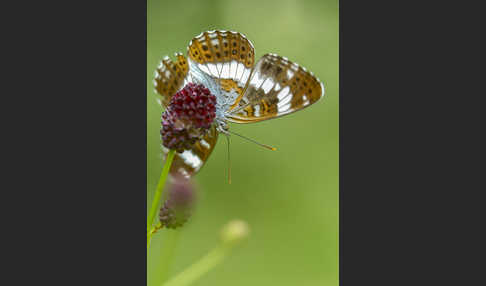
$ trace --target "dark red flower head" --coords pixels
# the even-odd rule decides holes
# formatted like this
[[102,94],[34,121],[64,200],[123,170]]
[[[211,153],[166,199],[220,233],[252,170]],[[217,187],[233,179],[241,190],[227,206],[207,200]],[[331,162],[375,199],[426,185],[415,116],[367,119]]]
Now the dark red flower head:
[[208,131],[216,116],[216,98],[207,88],[200,84],[189,83],[172,97],[167,108],[162,115],[162,126],[161,133],[164,146],[169,149],[174,149],[180,152],[191,148],[193,144]]

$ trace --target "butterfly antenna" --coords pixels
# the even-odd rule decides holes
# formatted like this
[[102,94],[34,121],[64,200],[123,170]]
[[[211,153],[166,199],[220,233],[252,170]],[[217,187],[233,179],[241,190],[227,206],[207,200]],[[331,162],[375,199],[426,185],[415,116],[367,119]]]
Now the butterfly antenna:
[[260,143],[254,140],[239,134],[233,132],[228,130],[227,132],[228,132],[234,135],[238,136],[251,142],[268,149],[273,151],[278,150],[274,147],[272,147],[268,145]]
[[228,150],[227,148],[228,153],[227,151],[228,157],[228,181],[230,185],[231,183],[231,169],[230,152],[230,136],[228,135],[226,135],[227,141],[227,146]]

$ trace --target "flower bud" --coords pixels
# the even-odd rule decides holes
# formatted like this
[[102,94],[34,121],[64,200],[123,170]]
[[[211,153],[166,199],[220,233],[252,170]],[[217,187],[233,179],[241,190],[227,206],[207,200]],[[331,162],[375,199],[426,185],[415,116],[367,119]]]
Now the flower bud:
[[167,199],[160,210],[159,215],[160,222],[163,227],[175,229],[175,228],[180,227],[188,220],[192,213],[195,197],[194,187],[193,186],[188,179],[181,177],[176,177],[174,182],[171,183],[169,187],[169,194]]
[[233,220],[226,224],[223,228],[221,234],[221,239],[224,244],[232,246],[240,242],[249,236],[249,227],[247,223],[245,221],[241,220]]

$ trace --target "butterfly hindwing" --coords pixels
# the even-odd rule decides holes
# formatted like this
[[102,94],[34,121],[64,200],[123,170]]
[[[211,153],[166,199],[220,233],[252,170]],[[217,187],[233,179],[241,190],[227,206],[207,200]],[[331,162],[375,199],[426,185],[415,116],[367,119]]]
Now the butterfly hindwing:
[[[218,137],[218,133],[216,130],[215,126],[213,126],[206,135],[195,143],[190,150],[186,150],[181,153],[176,153],[173,162],[171,166],[170,174],[173,175],[179,174],[188,177],[193,175],[199,171],[207,160],[214,148],[216,144]],[[169,150],[163,146],[162,147],[165,159]]]
[[167,106],[171,98],[179,89],[183,87],[184,82],[188,75],[189,67],[188,63],[185,56],[180,53],[176,53],[177,60],[178,61],[174,62],[167,56],[162,60],[156,70],[155,75],[154,84],[156,92],[162,97],[157,100],[165,107]]
[[266,54],[257,62],[253,70],[242,97],[234,103],[230,112],[229,120],[238,123],[244,123],[255,122],[282,116],[302,109],[314,103],[324,95],[324,88],[321,82],[309,71],[283,57],[273,54]]

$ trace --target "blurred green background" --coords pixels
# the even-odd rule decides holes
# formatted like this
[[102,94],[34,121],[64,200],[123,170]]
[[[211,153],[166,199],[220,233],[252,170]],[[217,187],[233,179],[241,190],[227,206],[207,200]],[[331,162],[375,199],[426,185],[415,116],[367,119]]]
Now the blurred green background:
[[[162,166],[160,143],[160,117],[162,110],[155,100],[152,81],[155,69],[162,57],[179,51],[185,54],[187,45],[193,37],[208,29],[233,30],[245,34],[255,46],[256,60],[265,53],[276,53],[304,66],[323,81],[326,89],[325,97],[307,109],[275,120],[245,125],[231,124],[231,130],[278,148],[277,152],[267,150],[233,136],[231,145],[232,167],[232,185],[227,183],[227,159],[226,140],[221,137],[213,153],[199,174],[195,176],[199,197],[197,208],[189,223],[180,231],[173,263],[169,270],[170,276],[181,271],[206,253],[218,243],[220,228],[230,220],[236,218],[246,220],[251,228],[251,236],[223,263],[193,285],[234,285],[338,285],[338,162],[338,1],[258,0],[232,1],[217,0],[207,1],[196,0],[174,1],[149,0],[147,7],[147,171],[147,204],[150,205]],[[163,245],[169,235],[165,230],[154,237],[148,259],[148,286],[158,286],[162,283],[159,272],[162,267]]]

